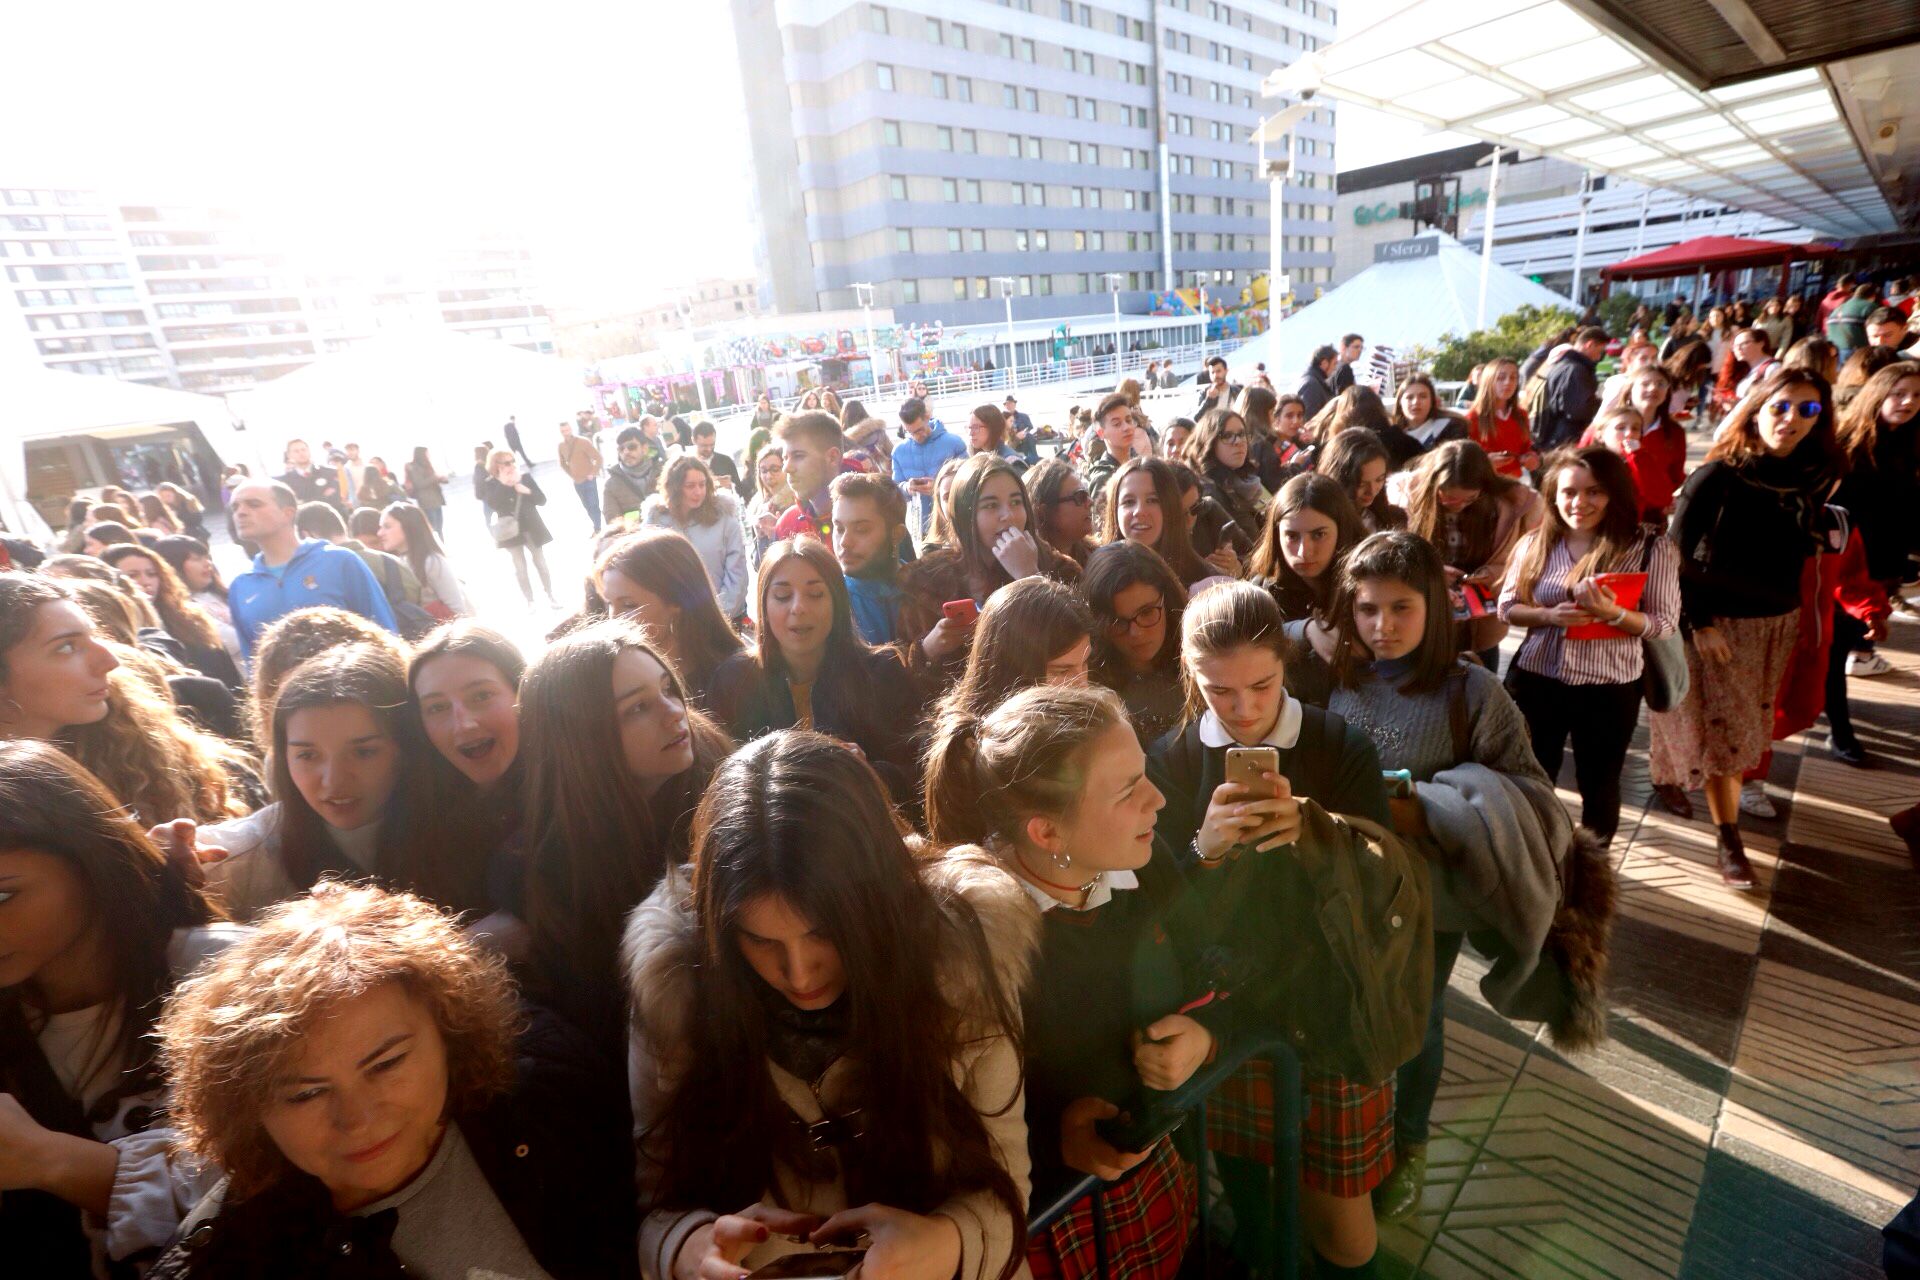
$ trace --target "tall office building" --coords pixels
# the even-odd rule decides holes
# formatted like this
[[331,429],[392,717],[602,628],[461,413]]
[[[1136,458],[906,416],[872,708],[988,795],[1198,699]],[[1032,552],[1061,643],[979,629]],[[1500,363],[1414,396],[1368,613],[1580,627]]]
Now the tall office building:
[[[867,283],[901,321],[981,322],[1002,315],[1001,288],[1011,287],[1022,319],[1101,312],[1117,286],[1127,310],[1145,310],[1146,290],[1201,284],[1238,291],[1269,265],[1269,184],[1257,174],[1253,130],[1267,109],[1258,92],[1265,74],[1334,38],[1335,7],[1319,0],[888,0],[731,0],[748,110],[759,223],[759,262],[769,305],[783,313],[859,306],[855,283]],[[1286,272],[1301,286],[1332,279],[1334,158],[1332,110],[1322,108],[1297,128],[1293,178],[1283,187]]]
[[0,186],[0,262],[11,304],[0,316],[19,315],[43,364],[207,393],[241,390],[280,375],[383,329],[404,326],[438,326],[551,352],[550,321],[536,296],[528,250],[515,240],[487,240],[436,246],[430,255],[402,262],[334,261],[321,252],[295,249],[238,212],[208,208],[128,203],[94,191]]

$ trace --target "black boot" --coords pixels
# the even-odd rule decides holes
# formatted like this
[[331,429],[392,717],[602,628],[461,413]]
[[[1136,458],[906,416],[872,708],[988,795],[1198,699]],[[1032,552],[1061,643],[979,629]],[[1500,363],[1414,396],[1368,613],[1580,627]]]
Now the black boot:
[[1752,891],[1756,886],[1752,868],[1746,856],[1737,823],[1720,823],[1718,827],[1718,868],[1723,882],[1731,888],[1741,891]]

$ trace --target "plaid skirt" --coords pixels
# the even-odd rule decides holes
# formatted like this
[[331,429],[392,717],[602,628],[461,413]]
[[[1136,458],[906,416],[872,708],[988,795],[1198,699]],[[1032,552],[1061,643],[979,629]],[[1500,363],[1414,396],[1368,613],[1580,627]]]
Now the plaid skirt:
[[1163,1138],[1126,1179],[1108,1186],[1097,1195],[1104,1232],[1105,1270],[1100,1269],[1093,1196],[1083,1200],[1040,1236],[1029,1238],[1026,1257],[1035,1280],[1171,1280],[1180,1270],[1196,1221],[1198,1190],[1195,1169],[1177,1154],[1170,1138]]
[[[1341,1198],[1356,1198],[1369,1192],[1391,1172],[1395,1164],[1392,1081],[1372,1086],[1356,1085],[1336,1075],[1307,1071],[1302,1076],[1304,1115],[1302,1138],[1302,1178],[1305,1186]],[[1207,1144],[1216,1154],[1271,1165],[1274,1160],[1274,1078],[1271,1063],[1261,1057],[1249,1060],[1216,1091],[1208,1103]]]

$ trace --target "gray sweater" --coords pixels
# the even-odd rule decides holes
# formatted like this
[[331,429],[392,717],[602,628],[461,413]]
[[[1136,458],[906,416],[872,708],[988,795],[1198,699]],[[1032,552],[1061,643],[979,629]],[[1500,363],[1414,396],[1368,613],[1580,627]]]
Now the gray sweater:
[[[1376,677],[1350,689],[1334,688],[1326,706],[1363,731],[1374,741],[1384,770],[1408,769],[1416,782],[1428,781],[1438,772],[1464,762],[1455,759],[1446,688],[1414,695],[1400,693],[1394,681]],[[1505,774],[1551,785],[1532,752],[1527,722],[1495,674],[1476,664],[1462,664],[1466,672],[1465,698],[1470,729],[1471,760]]]

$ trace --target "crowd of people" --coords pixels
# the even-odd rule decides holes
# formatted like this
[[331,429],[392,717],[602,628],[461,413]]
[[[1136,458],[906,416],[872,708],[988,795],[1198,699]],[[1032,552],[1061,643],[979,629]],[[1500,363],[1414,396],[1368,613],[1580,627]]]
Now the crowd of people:
[[[919,393],[884,420],[828,393],[780,414],[765,402],[740,457],[719,452],[714,428],[649,413],[560,423],[553,456],[530,457],[517,424],[474,452],[474,504],[530,607],[537,576],[553,625],[534,654],[479,618],[442,542],[452,480],[420,449],[397,478],[357,449],[290,443],[281,476],[229,475],[225,514],[252,567],[223,583],[199,502],[182,491],[77,504],[70,543],[0,575],[0,1219],[14,1264],[33,1277],[735,1277],[844,1273],[890,1278],[1171,1277],[1202,1253],[1254,1268],[1271,1247],[1270,1179],[1298,1178],[1304,1240],[1320,1277],[1377,1275],[1377,1227],[1417,1208],[1445,1053],[1444,992],[1464,947],[1484,956],[1487,1003],[1577,1049],[1601,1039],[1623,760],[1646,705],[1657,795],[1679,813],[1703,792],[1728,888],[1753,890],[1741,814],[1769,813],[1768,744],[1827,717],[1835,756],[1865,765],[1846,704],[1849,658],[1883,637],[1918,541],[1920,366],[1885,343],[1776,335],[1771,306],[1720,353],[1680,310],[1630,336],[1613,379],[1596,376],[1610,336],[1591,325],[1478,371],[1461,412],[1420,372],[1372,386],[1357,333],[1318,350],[1297,394],[1209,360],[1190,418],[1157,366],[1051,430],[1006,399],[950,430]],[[595,530],[587,580],[554,583],[540,467],[564,472]],[[1303,1065],[1301,1165],[1280,1165],[1278,1044]],[[1162,1122],[1168,1099],[1212,1065],[1227,1070],[1202,1133]],[[1037,1230],[1028,1221],[1091,1176],[1099,1187]],[[1554,789],[1571,743],[1578,819]],[[1920,810],[1893,819],[1920,862]],[[1836,324],[1878,323],[1849,297]]]

